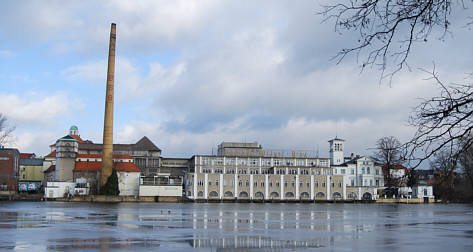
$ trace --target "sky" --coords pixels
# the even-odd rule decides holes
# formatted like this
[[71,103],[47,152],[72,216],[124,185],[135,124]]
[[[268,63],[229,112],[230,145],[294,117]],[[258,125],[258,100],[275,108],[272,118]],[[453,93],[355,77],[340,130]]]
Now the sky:
[[160,148],[164,157],[189,157],[195,154],[209,154],[223,141],[258,142],[266,149],[310,150],[319,152],[321,156],[328,157],[328,141],[336,136],[345,139],[345,153],[371,155],[377,139],[392,135],[403,141],[408,140],[416,130],[407,124],[413,108],[423,99],[438,94],[438,89],[420,68],[432,69],[433,63],[441,79],[448,83],[460,82],[473,67],[472,27],[466,27],[465,11],[451,15],[451,31],[443,40],[435,30],[427,43],[415,44],[409,62],[410,69],[405,69],[394,76],[391,83],[379,82],[380,72],[375,68],[361,69],[356,57],[348,57],[338,65],[331,59],[340,49],[355,44],[355,34],[334,32],[333,22],[322,22],[323,17],[315,14],[322,9],[319,1],[116,1],[8,1],[2,1],[0,12],[0,111],[16,129],[7,146],[42,155],[49,154],[49,145],[68,133],[70,125],[77,125],[82,138],[102,143],[106,73],[110,24],[117,23],[114,125],[114,143],[133,143],[146,135]]

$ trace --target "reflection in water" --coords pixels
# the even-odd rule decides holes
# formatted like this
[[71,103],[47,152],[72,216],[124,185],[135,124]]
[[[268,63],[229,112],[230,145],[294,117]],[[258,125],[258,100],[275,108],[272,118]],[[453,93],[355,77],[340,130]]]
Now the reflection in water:
[[[417,244],[426,250],[426,245],[436,249],[446,246],[461,250],[468,247],[473,239],[473,207],[461,205],[415,205],[339,204],[171,204],[164,203],[138,204],[93,204],[50,202],[8,202],[0,206],[0,249],[19,249],[39,251],[50,250],[90,250],[94,251],[125,250],[152,250],[157,247],[165,251],[175,250],[180,251],[190,248],[197,248],[201,250],[229,249],[246,250],[283,250],[327,248],[366,250],[374,251],[388,249],[410,249]],[[442,239],[457,239],[452,243],[439,243]],[[425,215],[418,215],[419,210]]]

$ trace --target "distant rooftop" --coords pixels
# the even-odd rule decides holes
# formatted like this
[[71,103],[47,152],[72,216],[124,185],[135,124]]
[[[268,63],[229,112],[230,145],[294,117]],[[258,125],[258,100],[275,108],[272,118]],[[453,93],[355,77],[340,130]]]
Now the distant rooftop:
[[241,142],[223,142],[217,147],[222,148],[261,148],[261,145],[260,145],[256,142],[249,143]]

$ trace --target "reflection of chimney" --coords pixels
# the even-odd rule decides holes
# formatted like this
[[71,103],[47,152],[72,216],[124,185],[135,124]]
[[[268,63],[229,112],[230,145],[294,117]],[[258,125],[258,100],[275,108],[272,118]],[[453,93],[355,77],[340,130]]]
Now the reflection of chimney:
[[115,53],[116,33],[116,24],[112,22],[111,27],[110,37],[109,52],[108,60],[107,83],[106,91],[105,108],[104,123],[103,140],[102,161],[101,184],[102,186],[106,183],[109,176],[111,175],[113,167],[113,161],[112,157],[113,147],[113,118],[114,84]]
[[360,155],[356,155],[357,160],[359,157],[360,159]]
[[354,153],[351,153],[350,159],[352,160],[354,157]]

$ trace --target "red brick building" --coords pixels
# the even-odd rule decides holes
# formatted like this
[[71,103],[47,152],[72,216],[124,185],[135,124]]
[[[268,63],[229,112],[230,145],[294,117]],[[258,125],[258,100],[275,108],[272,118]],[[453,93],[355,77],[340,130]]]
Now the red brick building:
[[0,190],[4,190],[4,191],[8,190],[15,191],[17,190],[18,183],[19,165],[20,153],[17,149],[9,148],[0,148]]

